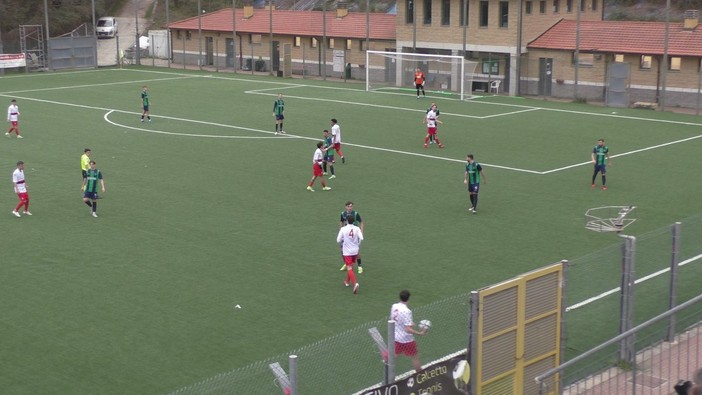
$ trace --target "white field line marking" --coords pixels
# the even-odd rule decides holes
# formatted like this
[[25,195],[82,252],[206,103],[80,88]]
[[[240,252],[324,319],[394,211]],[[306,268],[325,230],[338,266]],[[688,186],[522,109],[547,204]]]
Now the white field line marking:
[[[693,140],[697,139],[702,138],[702,135],[698,135],[691,137],[687,138],[673,141],[656,145],[635,150],[626,152],[620,154],[612,155],[613,158],[618,157],[625,156],[637,153],[659,148],[675,144],[682,143]],[[585,165],[592,164],[592,161],[584,162],[563,167],[541,172],[539,174],[543,175],[552,173],[568,169]]]
[[[267,91],[272,91],[284,89],[289,89],[293,88],[306,87],[305,85],[293,85],[289,86],[272,88],[260,89],[248,91],[245,91],[245,93],[255,93]],[[271,96],[277,96],[277,94],[273,95]],[[266,94],[269,95],[271,94]]]
[[[598,295],[587,299],[583,301],[570,306],[566,308],[566,312],[580,308],[586,305],[610,295],[619,292],[621,288],[617,286],[617,288],[609,290]],[[668,267],[643,277],[639,279],[635,280],[635,284],[641,283],[670,271],[670,268]],[[702,258],[702,253],[695,256],[679,263],[678,266],[683,266]]]
[[186,77],[174,77],[157,79],[139,80],[105,83],[93,84],[79,85],[59,87],[45,88],[33,89],[28,90],[10,91],[0,93],[0,96],[6,96],[10,94],[23,93],[28,93],[45,91],[60,90],[80,88],[86,88],[113,85],[136,84],[140,84],[146,82],[163,81],[185,79],[194,77]]
[[540,109],[536,108],[532,108],[530,109],[520,110],[504,113],[497,114],[485,116],[480,117],[480,119],[486,119],[511,115],[528,112],[534,111],[538,111]]
[[[215,138],[232,139],[263,139],[278,138],[278,136],[248,136],[214,135],[199,134],[185,133],[171,132],[159,130],[141,128],[118,123],[109,119],[109,115],[114,112],[118,112],[132,114],[139,114],[139,113],[116,110],[109,111],[103,116],[104,120],[110,124],[123,128],[130,129],[146,133],[150,133],[167,135],[189,137]],[[273,134],[273,132],[221,124],[180,119],[171,117],[159,116],[158,118],[174,119],[175,120],[206,124],[236,129],[240,129],[262,133]]]

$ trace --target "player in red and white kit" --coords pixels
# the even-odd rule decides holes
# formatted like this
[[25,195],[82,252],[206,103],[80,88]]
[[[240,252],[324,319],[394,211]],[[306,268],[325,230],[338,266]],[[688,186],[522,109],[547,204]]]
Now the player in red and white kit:
[[429,111],[425,114],[424,122],[427,126],[427,134],[424,141],[424,148],[427,148],[431,135],[439,148],[444,148],[444,145],[440,143],[437,134],[437,124],[442,124],[442,122],[436,118],[438,117],[437,112],[436,105],[433,105]]
[[355,215],[348,214],[346,218],[346,225],[339,230],[336,241],[342,245],[342,253],[347,271],[346,279],[343,284],[348,287],[350,283],[354,283],[353,292],[355,295],[358,291],[359,285],[356,279],[353,269],[353,265],[356,261],[359,254],[360,246],[363,239],[363,234],[360,228],[354,224],[355,220]]
[[314,192],[313,188],[315,181],[320,176],[324,192],[332,189],[326,186],[326,183],[323,177],[323,172],[324,152],[323,148],[324,143],[320,141],[316,144],[317,149],[315,151],[313,155],[313,175],[308,185],[307,190]]
[[27,191],[27,187],[24,175],[24,161],[17,161],[17,167],[12,174],[12,178],[14,186],[14,190],[17,195],[19,199],[19,203],[11,213],[17,217],[21,216],[19,212],[20,208],[24,206],[24,214],[29,216],[33,215],[28,211],[29,203],[29,196]]
[[395,355],[403,354],[411,358],[415,371],[418,372],[422,369],[417,346],[414,335],[424,335],[427,329],[419,331],[414,328],[413,315],[408,306],[408,301],[411,293],[407,290],[402,290],[399,295],[400,301],[392,305],[390,315],[390,319],[395,320],[395,330],[394,335],[395,345]]
[[14,98],[8,108],[7,115],[7,120],[11,125],[9,130],[4,134],[9,137],[12,132],[16,133],[17,138],[24,138],[20,134],[19,125],[18,127],[19,122],[19,118],[20,112],[15,100]]
[[345,163],[345,158],[341,149],[341,131],[337,119],[331,119],[331,130],[333,147],[336,152],[341,158],[343,163]]

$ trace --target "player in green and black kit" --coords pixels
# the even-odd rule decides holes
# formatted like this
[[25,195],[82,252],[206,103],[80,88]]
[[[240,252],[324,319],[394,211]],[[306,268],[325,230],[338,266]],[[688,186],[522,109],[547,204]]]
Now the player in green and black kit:
[[604,145],[605,143],[604,139],[599,139],[597,145],[593,149],[591,156],[594,167],[594,172],[592,178],[592,188],[596,187],[595,180],[599,171],[601,173],[602,185],[602,190],[607,190],[606,183],[606,169],[607,165],[611,165],[608,147]]
[[482,170],[481,165],[474,160],[474,154],[468,154],[465,174],[464,179],[464,184],[467,185],[470,196],[471,206],[468,210],[474,214],[477,213],[478,196],[481,178],[486,182],[486,178]]
[[333,144],[333,138],[328,130],[323,130],[324,144],[324,149],[325,151],[323,165],[323,174],[326,175],[327,173],[327,168],[329,165],[329,170],[331,174],[330,179],[336,178],[335,173],[334,166],[335,160]]
[[144,122],[144,117],[147,116],[149,122],[151,122],[151,120],[149,108],[150,103],[149,102],[148,92],[147,89],[148,89],[146,85],[144,85],[142,89],[141,95],[143,110],[141,117],[141,122]]
[[284,108],[285,104],[284,102],[282,93],[279,93],[277,99],[274,103],[273,108],[273,115],[276,121],[275,130],[275,134],[285,134],[283,127],[284,113],[285,109]]
[[[357,226],[361,229],[361,233],[365,234],[363,221],[359,213],[353,209],[354,206],[352,201],[347,201],[345,205],[345,210],[341,212],[340,219],[340,228],[347,224],[347,219],[350,215],[354,220],[353,225]],[[361,258],[360,253],[356,260],[359,274],[363,273]],[[339,270],[347,270],[346,264]]]
[[102,174],[96,167],[96,162],[92,160],[89,162],[90,168],[86,171],[86,175],[83,180],[82,190],[84,191],[83,202],[91,208],[90,212],[93,217],[97,217],[96,211],[97,203],[98,184],[100,185],[102,194],[106,191]]

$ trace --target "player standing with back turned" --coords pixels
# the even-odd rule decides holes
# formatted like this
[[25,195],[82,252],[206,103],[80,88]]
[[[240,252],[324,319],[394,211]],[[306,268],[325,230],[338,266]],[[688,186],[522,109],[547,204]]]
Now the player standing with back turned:
[[141,122],[144,122],[144,119],[145,115],[148,119],[148,122],[151,122],[150,111],[150,102],[148,94],[148,88],[145,84],[142,88],[141,96],[142,104],[143,111],[141,117]]
[[275,128],[275,135],[282,134],[286,134],[283,129],[283,125],[285,106],[282,93],[279,93],[276,100],[274,101],[273,110],[273,115],[275,118],[276,123]]
[[591,156],[592,161],[594,165],[594,172],[592,176],[592,188],[596,187],[595,179],[598,173],[601,173],[602,186],[601,189],[603,190],[607,190],[606,183],[606,169],[607,165],[611,165],[611,162],[608,148],[605,144],[605,139],[599,139],[596,146],[593,149]]

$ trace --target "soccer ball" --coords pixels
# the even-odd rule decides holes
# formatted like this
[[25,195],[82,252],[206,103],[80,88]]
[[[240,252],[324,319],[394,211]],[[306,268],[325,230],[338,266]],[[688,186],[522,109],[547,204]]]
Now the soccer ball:
[[432,325],[431,321],[427,320],[421,320],[419,324],[419,328],[421,331],[428,332],[430,329]]

